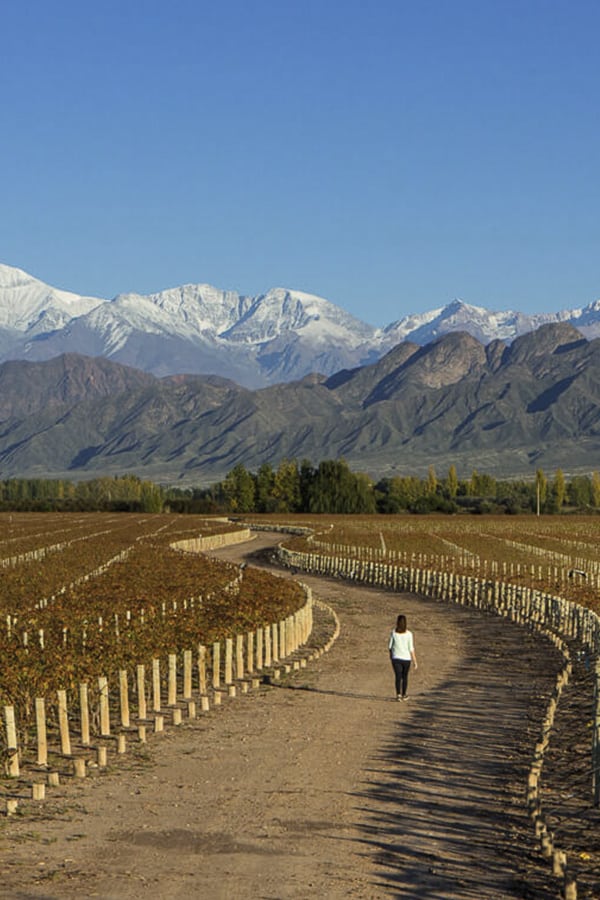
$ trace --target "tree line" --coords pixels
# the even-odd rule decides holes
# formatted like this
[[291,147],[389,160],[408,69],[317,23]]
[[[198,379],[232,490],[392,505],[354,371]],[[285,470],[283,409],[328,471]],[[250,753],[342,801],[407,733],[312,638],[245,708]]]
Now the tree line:
[[164,489],[150,481],[141,479],[134,475],[111,477],[100,477],[88,481],[74,482],[62,479],[11,479],[0,481],[0,510],[21,511],[116,511],[139,512],[162,512],[167,495]]
[[0,510],[27,511],[94,511],[210,513],[303,513],[353,514],[450,513],[467,512],[476,514],[497,513],[515,514],[532,513],[554,514],[571,511],[600,512],[600,474],[577,475],[567,479],[560,468],[549,477],[539,468],[533,479],[504,480],[473,470],[468,478],[459,478],[454,464],[440,477],[431,465],[426,476],[398,475],[375,480],[366,474],[352,471],[344,459],[322,461],[317,465],[292,459],[282,461],[276,466],[266,463],[252,473],[240,462],[221,481],[208,487],[180,488],[159,485],[134,475],[104,477],[78,482],[59,479],[11,479],[0,481]]
[[248,471],[242,463],[236,465],[221,482],[202,491],[191,491],[186,498],[182,491],[180,509],[195,507],[197,511],[211,510],[232,513],[316,513],[345,514],[456,513],[464,511],[476,514],[512,514],[533,513],[554,514],[571,510],[590,512],[600,511],[600,474],[578,475],[568,480],[560,468],[548,478],[540,468],[533,479],[504,480],[473,470],[468,478],[459,478],[454,464],[440,477],[431,465],[426,476],[396,475],[375,481],[366,474],[352,471],[343,459],[325,460],[314,466],[308,461],[283,460],[276,468],[266,462],[255,472]]

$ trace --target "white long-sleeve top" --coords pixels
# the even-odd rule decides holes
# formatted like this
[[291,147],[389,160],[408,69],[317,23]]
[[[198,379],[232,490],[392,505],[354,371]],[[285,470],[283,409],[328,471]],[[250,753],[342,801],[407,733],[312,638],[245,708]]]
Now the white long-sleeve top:
[[396,659],[411,660],[411,655],[414,650],[414,640],[412,631],[408,630],[402,633],[394,631],[391,632],[389,643],[389,648],[392,659]]

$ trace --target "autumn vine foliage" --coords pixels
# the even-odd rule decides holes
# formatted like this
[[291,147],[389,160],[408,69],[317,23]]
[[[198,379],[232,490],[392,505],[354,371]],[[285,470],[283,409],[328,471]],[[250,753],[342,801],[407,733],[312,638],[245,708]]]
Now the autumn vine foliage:
[[558,520],[554,516],[518,517],[493,516],[472,518],[375,516],[371,517],[295,517],[291,519],[280,516],[278,521],[306,525],[315,530],[313,535],[285,539],[285,545],[291,549],[390,564],[477,577],[532,588],[559,596],[600,613],[600,519],[596,516],[566,516]]
[[173,548],[170,544],[225,527],[200,518],[171,516],[46,515],[0,516],[0,651],[3,662],[0,672],[0,703],[13,705],[19,710],[22,724],[30,719],[36,697],[52,696],[58,689],[69,690],[100,675],[110,677],[120,670],[151,663],[152,659],[249,631],[291,614],[304,603],[299,586],[250,567],[246,569]]

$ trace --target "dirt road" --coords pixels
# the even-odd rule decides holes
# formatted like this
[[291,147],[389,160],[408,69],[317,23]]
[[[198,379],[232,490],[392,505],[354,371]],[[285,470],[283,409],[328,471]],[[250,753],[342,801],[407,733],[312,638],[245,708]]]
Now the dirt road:
[[[113,772],[60,788],[33,819],[4,819],[0,834],[4,862],[0,896],[14,898],[100,897],[109,900],[192,898],[266,900],[304,900],[308,898],[424,898],[428,900],[506,900],[511,897],[548,899],[558,897],[558,887],[538,853],[523,801],[526,772],[544,701],[553,683],[558,661],[548,647],[509,623],[460,608],[333,581],[303,578],[340,616],[342,633],[328,654],[281,682],[227,701],[196,721],[151,738],[146,754],[131,756]],[[415,635],[420,668],[411,674],[408,703],[396,702],[386,640],[399,611],[404,612]],[[230,559],[249,559],[274,539],[267,536],[217,554]]]

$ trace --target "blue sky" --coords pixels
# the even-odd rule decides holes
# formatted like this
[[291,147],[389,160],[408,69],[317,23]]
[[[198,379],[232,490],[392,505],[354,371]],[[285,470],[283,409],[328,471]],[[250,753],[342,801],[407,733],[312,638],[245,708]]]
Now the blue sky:
[[0,150],[0,261],[20,267],[54,286],[106,298],[127,290],[147,293],[189,282],[203,282],[253,295],[280,285],[319,294],[375,326],[448,303],[455,297],[490,308],[543,312],[584,305],[600,297],[600,53],[600,3],[583,0],[251,0],[160,0],[102,0],[19,0],[1,6],[0,107],[4,124]]

